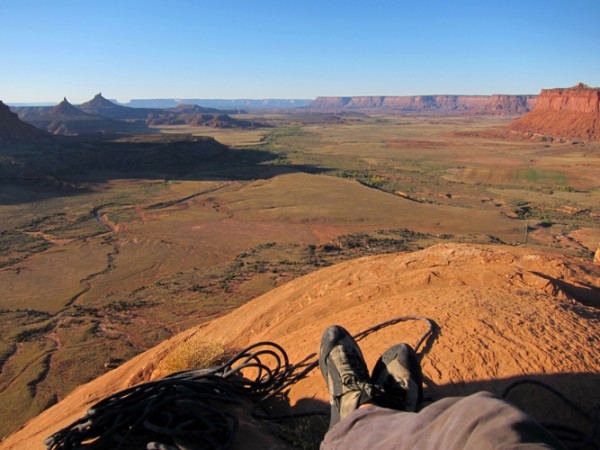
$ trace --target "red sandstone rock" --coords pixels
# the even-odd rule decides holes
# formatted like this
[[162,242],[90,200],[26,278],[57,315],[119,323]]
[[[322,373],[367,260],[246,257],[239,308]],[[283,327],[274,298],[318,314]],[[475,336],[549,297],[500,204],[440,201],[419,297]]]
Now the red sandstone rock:
[[509,127],[510,131],[531,135],[542,135],[562,138],[592,140],[600,140],[600,88],[590,88],[581,84],[572,88],[556,89],[544,89],[539,96],[534,110],[512,123]]
[[515,114],[513,113],[523,114],[530,111],[535,106],[536,100],[534,97],[530,96],[500,95],[491,95],[491,105],[484,105],[490,107],[495,114]]
[[572,111],[586,113],[599,113],[600,95],[600,89],[595,89],[587,88],[582,85],[576,87],[563,89],[544,89],[539,96],[536,110],[567,111]]
[[[548,382],[591,416],[593,412],[593,400],[599,398],[600,388],[597,378],[600,368],[597,346],[599,338],[596,290],[600,288],[600,268],[585,261],[538,252],[526,247],[444,244],[413,253],[374,256],[346,262],[317,271],[279,287],[226,315],[176,336],[76,390],[0,443],[1,450],[44,449],[43,439],[82,416],[90,406],[105,396],[160,375],[157,367],[164,356],[193,335],[207,342],[217,342],[229,349],[238,349],[255,342],[270,340],[284,346],[293,364],[315,357],[323,329],[332,324],[341,324],[353,334],[395,317],[413,314],[431,318],[439,331],[430,348],[423,352],[422,366],[429,394],[434,398],[468,394],[483,389],[499,394],[514,381],[526,377]],[[414,343],[425,329],[424,324],[411,322],[379,330],[359,343],[367,363],[371,367],[383,351],[399,341]],[[523,389],[514,398],[537,418],[581,427],[581,415],[567,406],[558,416],[559,408],[549,412],[548,401],[553,395]],[[326,387],[318,369],[290,387],[287,397],[300,413],[303,401],[309,408],[320,402],[328,409]],[[232,447],[248,449],[248,442],[256,442],[255,448],[273,448],[256,441],[245,441],[245,445]]]

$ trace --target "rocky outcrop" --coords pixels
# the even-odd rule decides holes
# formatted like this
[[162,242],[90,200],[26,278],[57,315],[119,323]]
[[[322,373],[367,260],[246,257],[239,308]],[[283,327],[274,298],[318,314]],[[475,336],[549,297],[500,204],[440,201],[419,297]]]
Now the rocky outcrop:
[[486,111],[492,114],[524,114],[532,110],[536,103],[537,97],[533,96],[515,95],[492,95],[489,102],[485,104],[482,112]]
[[520,118],[509,126],[510,131],[531,136],[546,136],[554,138],[561,138],[591,140],[600,140],[600,88],[592,88],[581,83],[573,88],[547,89],[542,90],[535,107],[533,111]]
[[[124,133],[143,129],[140,126],[134,127],[133,124],[123,121],[117,120],[91,112],[85,111],[76,107],[70,103],[65,97],[62,102],[51,108],[45,107],[39,107],[34,109],[20,110],[21,119],[30,124],[40,129],[56,135],[80,135],[85,134],[90,135],[97,134],[105,136],[116,133]],[[116,107],[118,107],[107,100],[100,98]]]
[[261,123],[234,118],[217,109],[211,108],[206,108],[196,105],[181,105],[170,109],[148,108],[134,108],[120,105],[110,101],[98,93],[94,98],[76,107],[69,103],[66,98],[60,103],[53,107],[29,107],[15,108],[23,120],[37,127],[53,134],[64,135],[99,134],[105,136],[109,134],[147,131],[147,126],[180,125],[205,126],[215,128],[253,128],[267,126]]
[[200,114],[221,113],[225,113],[224,111],[220,111],[214,108],[207,108],[194,104],[186,104],[184,103],[172,108],[168,108],[168,111],[171,111],[175,113]]
[[346,109],[369,110],[380,110],[414,112],[459,113],[486,114],[503,114],[508,115],[523,114],[531,110],[535,103],[535,96],[515,95],[471,96],[445,95],[435,96],[378,96],[356,97],[319,97],[307,107],[307,108],[334,110]]
[[85,116],[86,113],[72,105],[65,97],[62,102],[61,102],[49,110],[47,113],[48,116],[57,117],[70,117]]
[[151,126],[168,125],[180,125],[207,126],[215,128],[248,128],[257,126],[248,121],[243,121],[235,119],[214,108],[206,108],[196,105],[183,104],[171,109],[149,108],[136,108],[119,105],[108,100],[99,93],[91,100],[81,105],[81,109],[86,112],[115,120],[130,121],[139,121]]
[[0,142],[19,142],[31,140],[47,136],[47,134],[31,125],[24,122],[14,113],[10,111],[9,107],[0,100]]
[[204,126],[215,128],[249,128],[264,127],[267,125],[261,123],[237,119],[225,114],[212,114],[188,112],[181,112],[170,109],[159,113],[149,115],[146,124],[150,126],[179,125]]
[[542,90],[538,98],[538,102],[535,110],[560,111],[570,111],[582,113],[600,113],[600,89],[596,88],[592,88],[582,83],[572,88],[546,89]]
[[184,99],[131,99],[126,105],[130,107],[139,108],[173,108],[183,103],[188,104],[195,104],[207,108],[218,109],[222,111],[230,110],[234,110],[238,113],[244,113],[243,109],[284,109],[304,107],[311,103],[313,100],[305,99],[207,99],[201,99],[188,98]]
[[150,114],[158,112],[154,109],[144,108],[132,108],[116,104],[103,97],[101,93],[98,93],[93,99],[80,105],[80,109],[90,114],[94,114],[105,117],[118,120],[137,119],[146,119]]

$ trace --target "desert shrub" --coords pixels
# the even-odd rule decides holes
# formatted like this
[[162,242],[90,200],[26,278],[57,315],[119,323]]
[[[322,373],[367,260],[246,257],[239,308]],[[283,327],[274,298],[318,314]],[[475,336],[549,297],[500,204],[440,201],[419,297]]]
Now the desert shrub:
[[186,370],[208,367],[220,363],[224,356],[225,351],[222,345],[218,343],[204,340],[200,335],[194,335],[177,346],[161,360],[158,366],[158,371],[163,375]]

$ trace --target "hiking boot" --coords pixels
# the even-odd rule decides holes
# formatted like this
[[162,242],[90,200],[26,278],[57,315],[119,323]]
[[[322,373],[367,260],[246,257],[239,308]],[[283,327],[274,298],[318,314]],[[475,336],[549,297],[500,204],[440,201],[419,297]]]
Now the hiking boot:
[[372,382],[383,389],[384,395],[376,398],[376,404],[383,407],[404,411],[416,412],[423,396],[421,367],[415,351],[407,344],[402,343],[389,348],[376,362],[371,378]]
[[320,368],[327,385],[330,399],[331,409],[330,429],[341,420],[357,409],[361,405],[372,401],[376,394],[375,389],[370,380],[368,370],[361,351],[354,339],[345,329],[339,326],[331,326],[324,333],[321,341],[319,363]]

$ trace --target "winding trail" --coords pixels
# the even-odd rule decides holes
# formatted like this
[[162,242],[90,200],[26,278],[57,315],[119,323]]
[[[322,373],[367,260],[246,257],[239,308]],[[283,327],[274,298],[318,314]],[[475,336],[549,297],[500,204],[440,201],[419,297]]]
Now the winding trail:
[[[27,383],[27,386],[35,391],[37,384],[45,379],[47,373],[48,375],[50,359],[55,351],[55,349],[49,349],[29,361],[17,372],[4,385],[0,387],[0,392],[3,392],[8,389],[13,387],[18,381],[24,373],[25,373],[35,364],[41,360],[45,360],[44,364],[44,369],[37,378]],[[7,365],[10,359],[14,359],[18,356],[26,342],[21,341],[16,344],[17,349],[6,362]],[[31,396],[35,398],[35,393]]]
[[63,246],[68,244],[78,239],[75,238],[73,239],[64,238],[64,239],[54,237],[48,234],[41,232],[25,232],[23,233],[32,236],[41,238],[54,245]]
[[116,233],[119,231],[119,226],[111,221],[110,220],[107,213],[100,214],[100,211],[105,208],[109,206],[116,206],[114,205],[123,206],[131,206],[129,205],[123,205],[115,203],[106,203],[108,204],[103,204],[93,208],[91,212],[94,218],[100,223],[106,226],[110,231]]
[[[92,289],[92,281],[100,276],[107,274],[116,268],[115,257],[119,252],[118,243],[114,239],[112,240],[113,248],[107,255],[107,262],[105,268],[98,272],[91,274],[79,281],[85,285],[83,289],[72,297],[65,303],[65,307],[58,313],[63,312],[71,306],[77,303],[81,297]],[[119,225],[112,222],[109,218],[107,213],[101,213],[100,211],[104,208],[109,206],[118,205],[115,203],[106,203],[93,208],[91,212],[98,222],[107,227],[109,231],[108,230],[104,235],[111,233],[117,234],[119,231]],[[127,205],[119,205],[120,206],[129,206]]]
[[102,270],[98,272],[88,275],[85,279],[80,280],[80,283],[85,284],[85,287],[79,292],[72,297],[65,303],[65,308],[59,312],[63,312],[71,306],[77,303],[81,297],[92,289],[92,281],[101,276],[107,274],[116,268],[115,259],[114,257],[119,253],[118,243],[113,243],[113,248],[107,255],[107,262],[106,267]]

